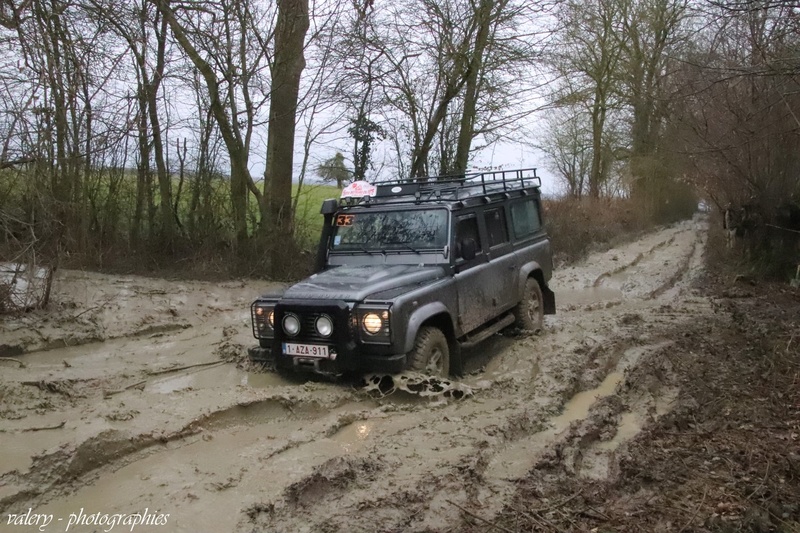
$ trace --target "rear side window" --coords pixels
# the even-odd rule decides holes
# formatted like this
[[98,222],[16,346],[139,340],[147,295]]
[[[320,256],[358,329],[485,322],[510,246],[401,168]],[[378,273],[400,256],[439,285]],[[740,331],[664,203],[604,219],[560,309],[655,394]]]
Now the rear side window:
[[539,230],[541,225],[539,216],[538,203],[533,199],[512,204],[510,208],[514,235],[518,239],[524,238],[533,234]]
[[489,209],[485,211],[485,221],[490,247],[494,247],[509,241],[506,223],[504,208],[500,207],[499,208]]

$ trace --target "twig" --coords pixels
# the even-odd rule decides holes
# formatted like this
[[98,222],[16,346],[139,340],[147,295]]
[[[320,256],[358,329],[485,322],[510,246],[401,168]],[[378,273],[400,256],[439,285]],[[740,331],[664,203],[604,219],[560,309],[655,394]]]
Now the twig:
[[678,533],[683,533],[691,524],[697,516],[706,499],[708,489],[705,489],[704,492],[703,497],[700,503],[695,510],[695,511],[689,521],[680,529]]
[[136,383],[127,386],[121,389],[106,391],[104,391],[103,396],[107,398],[108,397],[115,395],[140,386],[145,384],[148,380],[143,380]]
[[547,527],[552,529],[556,531],[559,531],[558,527],[553,524],[548,520],[539,514],[538,513],[538,518],[522,510],[515,507],[510,507],[515,511],[520,514],[531,522],[540,526]]
[[466,514],[492,527],[508,533],[514,533],[514,532],[504,527],[494,523],[471,512],[459,505],[448,499],[447,502],[456,507]]
[[796,233],[800,234],[800,231],[780,226],[772,224],[763,224],[766,226],[775,228],[783,230],[789,232]]
[[530,510],[533,512],[538,514],[562,507],[562,506],[576,498],[582,493],[582,490],[579,490],[573,494],[562,501],[552,505],[546,507]]
[[609,516],[588,504],[584,504],[586,505],[586,509],[590,510],[594,513],[601,518],[605,520],[610,521],[611,519]]
[[185,370],[197,367],[203,367],[224,364],[225,362],[224,360],[215,361],[200,363],[184,366],[165,369],[159,370],[147,370],[146,374],[153,376],[158,375]]
[[76,319],[85,314],[91,312],[95,310],[102,309],[107,304],[102,304],[104,305],[95,306],[88,308],[72,317],[73,320]]
[[30,432],[48,430],[59,429],[64,427],[66,422],[67,421],[62,421],[61,423],[55,426],[38,427],[28,428],[22,429],[23,432]]
[[21,368],[25,368],[27,365],[22,361],[18,359],[7,357],[0,357],[0,361],[14,362],[19,364]]
[[771,461],[772,460],[768,459],[765,475],[760,483],[746,498],[746,500],[750,500],[766,483],[770,471]]
[[88,308],[73,316],[72,319],[76,319],[87,313],[103,309],[109,305],[114,301],[114,296],[106,296],[99,304]]

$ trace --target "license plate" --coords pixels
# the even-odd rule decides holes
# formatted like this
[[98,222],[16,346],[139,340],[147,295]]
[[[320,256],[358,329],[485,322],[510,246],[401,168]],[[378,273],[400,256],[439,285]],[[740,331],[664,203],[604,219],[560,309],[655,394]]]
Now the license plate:
[[320,358],[329,358],[329,347],[325,345],[313,345],[289,343],[283,343],[283,353],[287,355]]

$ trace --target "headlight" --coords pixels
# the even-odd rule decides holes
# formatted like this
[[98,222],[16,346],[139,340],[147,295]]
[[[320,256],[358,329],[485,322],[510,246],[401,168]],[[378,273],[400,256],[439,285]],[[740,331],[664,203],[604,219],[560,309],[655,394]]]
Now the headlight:
[[392,341],[390,311],[389,305],[385,304],[373,304],[355,308],[354,326],[359,334],[359,339],[362,343],[373,344],[390,345]]
[[275,324],[274,323],[274,310],[275,302],[258,300],[251,305],[251,315],[254,337],[261,339],[268,339],[273,337]]
[[295,314],[289,313],[284,316],[283,321],[283,328],[286,334],[290,336],[294,336],[298,334],[300,330],[300,323],[299,319]]
[[383,326],[383,320],[379,314],[370,312],[364,315],[362,322],[363,327],[366,332],[372,335],[374,335],[380,332]]
[[326,315],[322,315],[316,319],[315,323],[315,327],[318,334],[324,337],[328,337],[332,334],[333,328],[333,324],[331,318]]

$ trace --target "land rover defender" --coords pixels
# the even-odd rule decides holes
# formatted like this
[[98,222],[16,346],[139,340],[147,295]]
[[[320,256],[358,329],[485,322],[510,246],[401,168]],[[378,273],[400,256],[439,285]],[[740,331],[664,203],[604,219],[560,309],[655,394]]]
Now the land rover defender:
[[543,315],[555,313],[555,296],[548,286],[553,267],[550,242],[541,222],[540,183],[535,168],[477,173],[456,177],[430,177],[424,181],[356,182],[343,189],[340,200],[325,200],[320,212],[325,218],[317,255],[317,273],[277,294],[265,294],[251,305],[252,329],[259,344],[248,351],[253,360],[273,360],[278,369],[337,374],[353,371],[396,373],[407,369],[441,377],[462,372],[461,351],[514,324],[524,330],[536,331],[542,329]]

